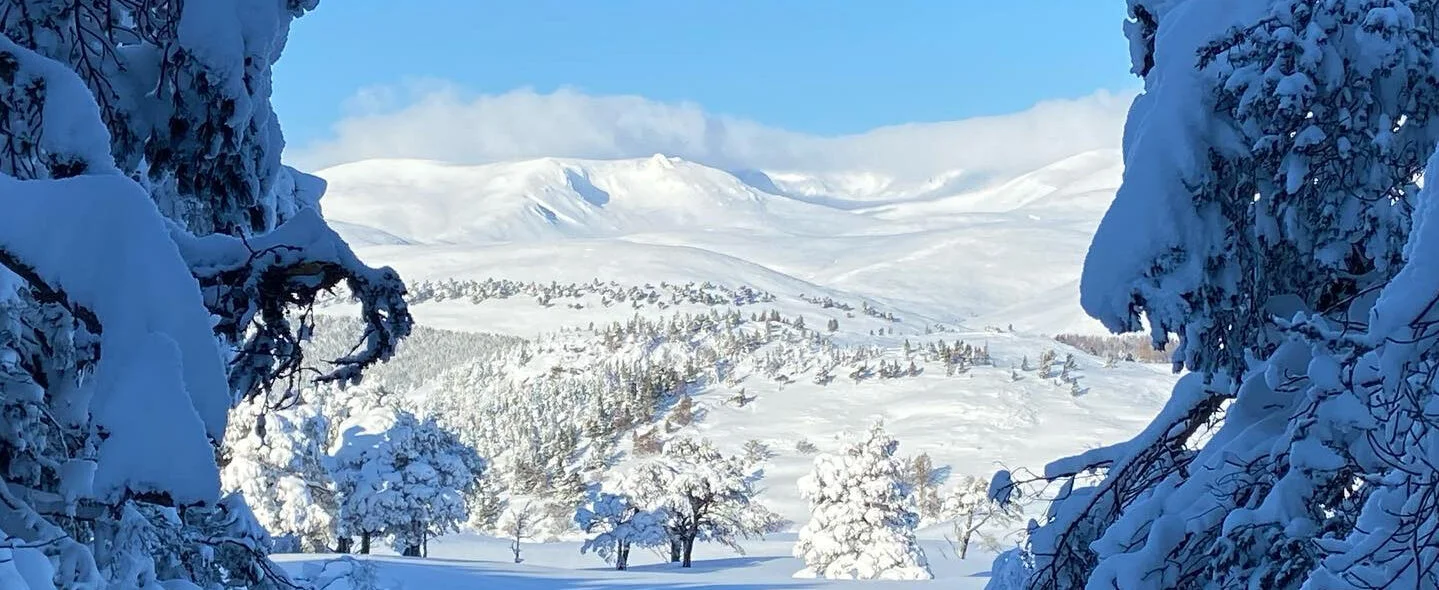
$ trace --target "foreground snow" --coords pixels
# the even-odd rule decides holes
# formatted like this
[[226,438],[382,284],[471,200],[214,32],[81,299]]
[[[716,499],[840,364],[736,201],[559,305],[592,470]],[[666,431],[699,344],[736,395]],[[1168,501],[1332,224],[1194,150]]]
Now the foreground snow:
[[[731,555],[723,546],[697,546],[695,566],[687,570],[662,561],[656,553],[635,551],[630,571],[615,571],[593,555],[580,555],[580,543],[523,544],[524,564],[513,564],[508,540],[468,535],[446,537],[431,545],[429,558],[405,558],[394,556],[364,557],[377,565],[380,582],[392,590],[437,590],[483,588],[533,590],[644,588],[664,589],[703,588],[718,590],[759,590],[771,588],[909,588],[920,586],[964,590],[984,588],[994,554],[972,551],[964,561],[958,560],[944,540],[938,537],[921,540],[935,579],[922,581],[849,581],[793,579],[793,574],[804,567],[801,560],[789,556],[795,535],[775,535],[745,544],[747,556]],[[329,555],[282,555],[275,558],[294,574],[303,574],[306,567],[336,558]],[[346,590],[336,583],[330,590]]]

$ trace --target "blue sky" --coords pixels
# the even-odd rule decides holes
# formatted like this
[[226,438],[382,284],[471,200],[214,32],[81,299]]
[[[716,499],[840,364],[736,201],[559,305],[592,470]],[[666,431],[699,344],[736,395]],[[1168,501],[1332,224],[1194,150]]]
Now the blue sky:
[[695,103],[705,111],[817,136],[854,133],[886,125],[950,120],[1018,111],[1044,99],[1083,97],[1099,89],[1124,90],[1138,86],[1128,72],[1128,55],[1120,30],[1124,3],[1118,0],[719,0],[697,1],[607,0],[528,0],[520,1],[434,0],[418,3],[389,0],[323,1],[319,9],[297,22],[277,70],[274,101],[292,147],[330,139],[332,126],[351,114],[345,107],[361,89],[398,86],[417,80],[446,81],[450,90],[488,96],[528,87],[544,94],[566,86],[588,95],[636,95],[667,103]]

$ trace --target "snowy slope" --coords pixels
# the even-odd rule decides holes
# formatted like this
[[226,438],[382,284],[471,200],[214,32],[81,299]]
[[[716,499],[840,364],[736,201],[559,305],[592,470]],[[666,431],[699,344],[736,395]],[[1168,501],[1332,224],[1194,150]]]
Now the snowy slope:
[[[583,370],[613,353],[593,344],[594,328],[640,316],[655,320],[733,309],[745,316],[774,309],[786,318],[802,317],[815,332],[832,319],[841,327],[822,333],[838,347],[876,347],[887,358],[902,358],[906,340],[918,346],[942,340],[987,347],[994,363],[947,375],[943,364],[920,361],[920,374],[897,379],[846,380],[847,365],[832,382],[820,385],[809,368],[780,379],[741,367],[734,382],[704,383],[691,391],[699,419],[681,431],[706,436],[731,453],[753,439],[767,444],[776,454],[767,468],[760,501],[800,525],[808,516],[795,484],[811,467],[815,453],[839,450],[847,437],[882,419],[907,456],[924,452],[958,476],[986,477],[1000,467],[1038,470],[1050,460],[1131,436],[1160,408],[1175,379],[1166,366],[1106,362],[1053,341],[1053,333],[1101,331],[1077,306],[1077,279],[1086,246],[1120,179],[1116,151],[1085,152],[1010,178],[975,178],[958,171],[925,183],[872,176],[753,171],[732,173],[666,157],[615,161],[546,159],[471,167],[420,161],[368,161],[322,171],[330,187],[324,212],[371,263],[393,265],[408,281],[510,281],[584,285],[597,281],[635,288],[682,283],[711,283],[772,294],[765,302],[729,305],[611,303],[593,293],[548,303],[529,296],[430,299],[411,306],[418,323],[436,328],[511,335],[541,343],[528,365],[512,367],[518,378],[535,378],[558,366]],[[531,563],[502,566],[505,549],[499,542],[465,538],[440,544],[434,555],[457,560],[425,565],[387,560],[382,569],[421,586],[499,582],[515,587],[652,587],[708,585],[741,570],[736,588],[808,585],[786,580],[798,564],[786,556],[791,539],[783,536],[750,544],[759,557],[734,559],[711,547],[698,571],[678,573],[658,564],[614,575],[568,542],[533,546]],[[939,580],[948,587],[980,587],[990,558],[981,552],[968,562],[945,561],[944,527],[924,531]],[[1026,369],[1048,350],[1075,355],[1077,386]],[[814,298],[829,298],[853,306],[849,311],[817,305]],[[860,312],[861,305],[895,317],[894,322]],[[741,406],[731,401],[741,391],[754,400]],[[611,476],[631,459],[621,457]]]
[[379,229],[407,240],[424,243],[479,243],[546,239],[611,237],[661,229],[737,228],[761,233],[828,232],[867,225],[863,219],[766,193],[725,172],[675,158],[658,155],[648,159],[605,161],[546,159],[477,166],[456,166],[434,162],[402,160],[373,160],[342,165],[319,173],[330,183],[324,207],[330,218]]
[[[973,178],[960,171],[930,179],[903,181],[868,173],[728,172],[665,156],[634,160],[594,161],[551,158],[475,166],[408,160],[371,160],[320,171],[330,186],[324,205],[326,214],[353,243],[386,246],[378,256],[413,261],[399,266],[430,276],[450,268],[533,269],[548,256],[541,245],[585,239],[584,258],[604,267],[692,268],[689,278],[725,278],[725,271],[708,275],[707,264],[691,261],[702,250],[809,283],[892,304],[941,322],[1009,326],[1036,332],[1103,331],[1082,313],[1072,292],[1089,239],[1119,183],[1119,155],[1114,149],[1081,153],[1013,178]],[[444,268],[418,261],[429,258],[441,260]],[[664,246],[647,251],[632,244]],[[493,264],[487,261],[508,259],[516,264]]]
[[[628,286],[708,281],[772,293],[774,301],[740,306],[675,305],[663,309],[626,304],[600,305],[595,297],[559,300],[547,306],[523,296],[474,302],[463,298],[417,303],[410,309],[420,324],[451,330],[499,333],[531,339],[564,331],[574,350],[591,343],[584,326],[624,322],[636,315],[657,319],[733,308],[746,316],[775,309],[786,318],[801,317],[816,330],[833,318],[841,329],[824,335],[843,346],[877,346],[896,358],[907,339],[917,346],[942,339],[987,346],[995,364],[948,377],[940,365],[920,363],[925,373],[913,378],[855,383],[842,376],[824,387],[811,382],[810,374],[798,374],[786,385],[754,374],[735,384],[712,384],[692,393],[705,418],[691,428],[735,452],[750,438],[769,444],[778,454],[769,470],[767,502],[787,517],[801,522],[807,512],[793,485],[809,468],[814,456],[795,450],[802,440],[828,452],[841,448],[839,437],[884,419],[907,454],[925,452],[962,475],[987,476],[1001,465],[1038,469],[1053,458],[1126,437],[1148,422],[1174,383],[1167,366],[1124,363],[1111,367],[1045,336],[1080,328],[1065,322],[1064,305],[1073,301],[1074,280],[1063,281],[1063,269],[1078,260],[1029,253],[1036,245],[1083,237],[1037,232],[1030,237],[1043,243],[1004,238],[986,249],[971,241],[1003,235],[977,222],[973,231],[940,236],[933,232],[890,236],[890,251],[883,236],[755,240],[754,253],[769,247],[797,260],[817,254],[832,241],[850,241],[867,263],[855,265],[848,275],[815,273],[816,280],[801,279],[791,266],[785,272],[716,250],[740,250],[738,233],[715,234],[704,247],[635,242],[628,239],[585,239],[467,245],[394,245],[365,247],[364,255],[374,262],[393,265],[410,281],[499,279],[582,284],[598,279]],[[1073,396],[1068,385],[1022,369],[1050,350],[1076,354],[1083,395]],[[985,251],[1054,269],[1042,290],[1025,284],[1025,275],[1000,260],[986,260]],[[1017,309],[1014,316],[1046,321],[1044,330],[1008,329],[1006,300],[1031,302],[1035,309]],[[908,265],[917,259],[922,264],[993,265],[982,271],[957,271],[937,278]],[[533,365],[583,367],[573,355],[540,355]],[[823,308],[802,298],[831,297],[855,307],[856,311]],[[863,303],[901,319],[891,322],[857,313]],[[957,310],[987,308],[991,313],[952,323]],[[743,408],[727,403],[740,389],[757,399]],[[954,281],[956,292],[924,292],[942,281]],[[975,254],[956,258],[952,253],[968,249]],[[947,331],[928,333],[942,323]]]

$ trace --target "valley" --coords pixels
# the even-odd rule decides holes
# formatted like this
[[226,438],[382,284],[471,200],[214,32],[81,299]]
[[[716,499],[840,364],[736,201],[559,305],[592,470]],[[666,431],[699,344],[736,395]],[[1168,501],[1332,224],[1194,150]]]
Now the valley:
[[[1054,340],[1057,334],[1104,334],[1078,307],[1077,279],[1086,244],[1119,181],[1118,153],[1100,150],[1070,157],[1038,170],[955,194],[917,191],[819,194],[799,175],[738,175],[668,157],[621,161],[539,160],[468,167],[417,161],[362,161],[319,173],[329,184],[324,214],[368,262],[396,268],[409,283],[411,310],[420,328],[391,363],[372,372],[364,386],[400,392],[417,411],[437,416],[490,461],[490,472],[509,504],[551,506],[532,540],[562,542],[581,538],[570,519],[575,482],[606,485],[657,442],[686,434],[710,439],[725,452],[742,453],[756,443],[768,451],[759,501],[798,527],[809,515],[795,483],[810,470],[815,454],[837,452],[876,420],[895,436],[905,457],[924,455],[943,471],[932,492],[939,495],[966,478],[988,479],[996,470],[1039,471],[1051,460],[1127,438],[1148,422],[1163,404],[1175,379],[1168,366],[1088,353]],[[316,356],[342,355],[352,326],[321,319]],[[934,544],[953,534],[942,514],[923,515],[921,537]],[[991,527],[995,550],[1015,544],[1022,522]],[[342,292],[318,306],[322,316],[353,316]],[[630,380],[655,391],[634,397],[611,391]]]

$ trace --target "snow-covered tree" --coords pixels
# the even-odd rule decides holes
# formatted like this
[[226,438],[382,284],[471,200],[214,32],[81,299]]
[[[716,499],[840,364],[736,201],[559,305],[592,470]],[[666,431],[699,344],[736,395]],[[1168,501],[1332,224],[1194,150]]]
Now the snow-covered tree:
[[899,444],[876,423],[863,441],[852,445],[842,454],[817,456],[813,472],[800,480],[800,493],[811,505],[811,519],[801,530],[793,551],[807,566],[794,577],[803,578],[915,580],[932,578],[925,555],[913,535],[920,518],[910,507],[910,489],[904,478],[905,463],[895,455]]
[[1136,100],[1125,132],[1125,180],[1090,249],[1081,283],[1081,303],[1116,333],[1148,328],[1157,348],[1176,335],[1175,366],[1189,369],[1152,425],[1130,441],[1053,463],[1042,478],[1062,482],[1044,523],[1030,534],[1031,588],[1338,588],[1439,587],[1432,565],[1434,472],[1427,458],[1432,419],[1432,303],[1439,288],[1430,281],[1429,193],[1416,197],[1419,172],[1439,137],[1439,78],[1434,67],[1436,4],[1431,0],[1266,1],[1213,3],[1130,0],[1128,30],[1136,72],[1145,78],[1145,91]]
[[523,540],[531,538],[537,533],[538,514],[530,503],[518,504],[510,503],[502,512],[497,523],[497,528],[510,540],[514,563],[523,563],[521,544]]
[[[260,523],[277,541],[276,549],[291,551],[325,551],[334,546],[334,522],[337,509],[333,487],[326,461],[326,442],[328,422],[313,405],[302,405],[281,411],[267,410],[259,400],[243,403],[232,412],[226,435],[222,460],[221,478],[224,489],[241,494]],[[283,545],[281,539],[291,539]]]
[[469,518],[465,525],[474,531],[488,532],[495,528],[509,502],[503,497],[500,484],[492,469],[487,469],[480,477],[471,490],[466,500],[469,511]]
[[964,559],[972,543],[978,538],[985,549],[996,551],[1003,548],[1003,533],[1012,531],[1001,531],[1000,535],[988,529],[998,526],[1013,529],[1020,528],[1021,513],[1016,505],[997,502],[990,495],[990,481],[972,476],[966,476],[960,480],[944,499],[940,512],[944,518],[953,519],[954,544],[960,559]]
[[903,472],[905,482],[911,491],[912,505],[921,519],[941,517],[944,501],[939,489],[946,483],[951,473],[948,467],[936,467],[928,453],[920,453],[908,461]]
[[286,575],[266,559],[271,541],[240,497],[222,495],[217,457],[231,407],[274,391],[271,407],[293,404],[309,307],[323,290],[344,282],[361,302],[362,317],[372,331],[359,348],[316,376],[323,381],[354,382],[362,369],[388,357],[409,328],[403,285],[392,270],[367,268],[324,222],[316,208],[324,183],[279,164],[282,140],[269,100],[272,64],[278,59],[291,21],[316,6],[313,1],[176,2],[12,0],[0,2],[0,190],[6,204],[0,230],[0,403],[6,417],[0,463],[5,465],[0,493],[0,568],[6,588],[267,587],[287,584]]
[[575,521],[584,532],[593,535],[586,540],[580,549],[582,553],[593,550],[605,560],[613,562],[617,570],[627,570],[630,552],[633,547],[657,547],[669,543],[669,533],[666,524],[668,517],[663,509],[653,510],[644,510],[626,495],[603,492],[596,492],[587,504],[575,513]]
[[482,474],[483,462],[474,451],[431,420],[422,420],[406,411],[380,407],[363,412],[340,424],[341,435],[335,447],[331,449],[332,471],[339,500],[339,526],[343,535],[360,535],[360,553],[368,553],[370,540],[376,535],[386,535],[396,550],[405,555],[422,556],[430,538],[455,530],[469,518],[466,500]]
[[725,456],[709,440],[681,436],[665,443],[661,455],[644,461],[623,477],[617,488],[650,510],[663,510],[668,517],[667,526],[673,543],[671,554],[685,567],[691,567],[694,544],[698,541],[718,542],[740,552],[739,540],[778,531],[788,523],[755,499],[758,483],[763,477],[763,469],[752,458]]

